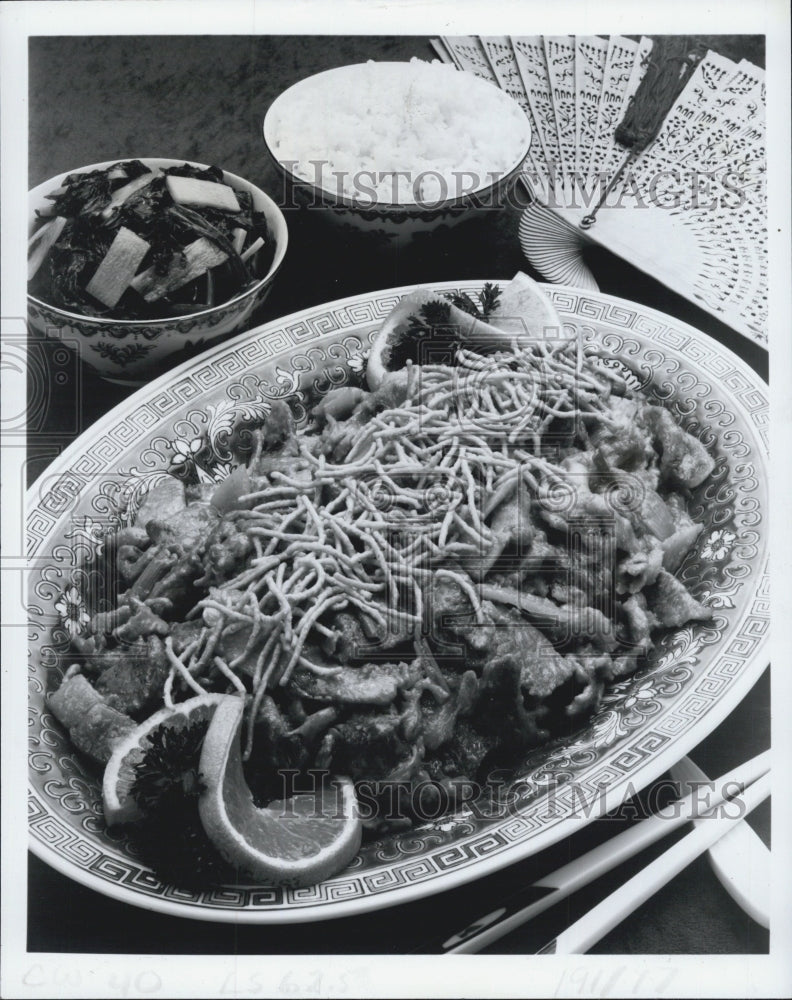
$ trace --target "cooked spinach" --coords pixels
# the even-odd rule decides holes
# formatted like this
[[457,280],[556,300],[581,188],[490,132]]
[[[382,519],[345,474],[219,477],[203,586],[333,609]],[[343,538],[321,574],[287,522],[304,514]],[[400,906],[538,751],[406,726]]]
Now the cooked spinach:
[[[226,302],[253,284],[268,271],[276,249],[263,212],[255,210],[250,193],[234,189],[240,211],[225,211],[211,205],[177,204],[168,190],[167,177],[178,176],[223,185],[224,173],[217,167],[201,169],[187,163],[155,172],[138,160],[118,162],[105,169],[68,175],[60,189],[49,196],[53,208],[39,215],[42,227],[55,216],[67,219],[60,234],[30,282],[30,293],[51,305],[84,315],[117,319],[153,319],[181,315]],[[122,226],[150,244],[134,278],[112,309],[86,290]],[[223,252],[226,260],[183,284],[178,284],[178,270],[184,263],[184,249],[203,236]],[[174,280],[153,300],[135,288],[136,278],[152,267],[159,277],[174,273]],[[241,260],[242,248],[251,246],[261,236],[265,245],[246,261]],[[141,186],[133,184],[151,174],[153,179]]]

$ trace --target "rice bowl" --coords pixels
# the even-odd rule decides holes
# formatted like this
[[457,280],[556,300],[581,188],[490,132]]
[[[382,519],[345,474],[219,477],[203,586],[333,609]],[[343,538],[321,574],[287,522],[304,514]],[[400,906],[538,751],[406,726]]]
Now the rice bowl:
[[306,78],[284,92],[271,106],[264,121],[264,138],[275,160],[299,184],[306,184],[344,205],[362,208],[377,206],[432,209],[451,201],[466,199],[502,181],[517,170],[528,152],[531,125],[521,108],[511,97],[490,83],[440,63],[428,63],[415,59],[408,63],[367,63],[343,67]]

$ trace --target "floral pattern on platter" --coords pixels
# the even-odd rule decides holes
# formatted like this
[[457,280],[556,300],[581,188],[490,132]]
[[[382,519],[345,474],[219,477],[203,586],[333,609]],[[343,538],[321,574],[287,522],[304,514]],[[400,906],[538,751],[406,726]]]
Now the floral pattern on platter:
[[61,623],[71,637],[78,636],[86,631],[86,627],[90,621],[90,616],[83,601],[83,597],[78,588],[72,585],[61,596],[59,600],[55,602],[54,608],[59,616]]
[[736,536],[733,532],[722,529],[717,529],[710,534],[701,551],[701,558],[705,560],[716,561],[722,561],[727,556],[736,540]]
[[[724,717],[732,700],[752,683],[766,664],[761,650],[769,622],[765,534],[767,410],[766,389],[749,369],[707,337],[662,315],[604,295],[557,287],[549,289],[567,330],[576,332],[584,347],[614,356],[716,456],[714,476],[692,496],[693,514],[706,524],[695,553],[688,556],[679,573],[698,598],[714,609],[712,621],[668,632],[641,671],[609,688],[597,713],[583,729],[529,754],[514,780],[508,810],[480,816],[467,811],[365,846],[347,870],[319,885],[300,890],[234,884],[194,892],[164,884],[140,863],[124,834],[103,828],[99,783],[76,756],[46,706],[45,692],[61,677],[60,657],[76,627],[85,626],[84,595],[101,590],[96,558],[108,533],[131,520],[150,486],[170,473],[195,483],[219,482],[232,469],[229,436],[237,422],[262,420],[274,399],[288,398],[298,421],[304,422],[313,403],[334,386],[362,378],[364,353],[378,324],[407,288],[367,294],[309,310],[240,336],[177,369],[166,387],[144,388],[106,418],[89,440],[81,441],[55,463],[48,478],[31,494],[28,524],[29,557],[33,568],[30,595],[30,830],[34,849],[51,863],[101,891],[170,913],[211,912],[211,919],[256,922],[295,920],[309,907],[313,917],[364,910],[435,891],[475,877],[480,859],[516,860],[566,835],[581,798],[592,803],[601,789],[635,788],[657,776]],[[480,281],[437,286],[442,290],[476,291]]]

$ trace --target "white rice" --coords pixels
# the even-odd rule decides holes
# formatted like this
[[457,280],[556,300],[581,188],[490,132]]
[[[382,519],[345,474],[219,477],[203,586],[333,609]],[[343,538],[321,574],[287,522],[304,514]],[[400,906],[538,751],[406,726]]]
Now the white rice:
[[524,112],[512,98],[490,83],[439,62],[427,63],[414,58],[410,63],[368,63],[340,68],[303,80],[280,96],[267,114],[264,136],[273,153],[291,172],[330,193],[363,205],[375,203],[429,206],[483,189],[515,168],[527,152],[531,130]]

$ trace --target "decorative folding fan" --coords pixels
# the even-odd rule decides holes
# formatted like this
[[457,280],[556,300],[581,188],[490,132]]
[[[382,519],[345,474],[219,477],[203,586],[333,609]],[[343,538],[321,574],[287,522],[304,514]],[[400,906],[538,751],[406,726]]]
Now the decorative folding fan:
[[[712,51],[677,68],[664,40],[590,36],[471,37],[433,39],[433,45],[442,59],[497,84],[519,102],[532,122],[533,135],[522,177],[533,198],[520,223],[520,242],[529,261],[546,279],[596,289],[595,279],[581,256],[587,239],[603,245],[754,341],[766,346],[767,294],[765,111],[764,71],[745,60],[738,64]],[[678,87],[651,130],[651,142],[630,148],[640,127],[631,130],[626,120],[659,73]]]

